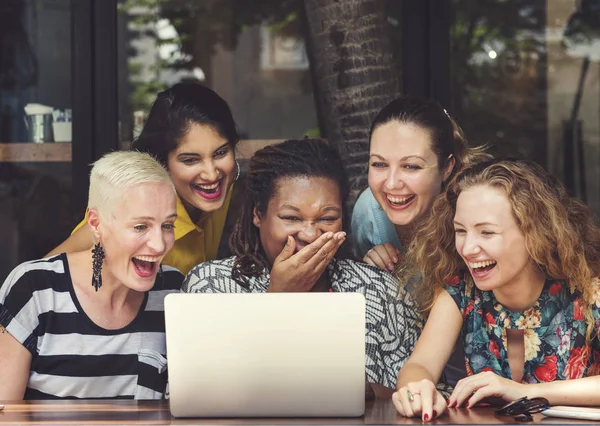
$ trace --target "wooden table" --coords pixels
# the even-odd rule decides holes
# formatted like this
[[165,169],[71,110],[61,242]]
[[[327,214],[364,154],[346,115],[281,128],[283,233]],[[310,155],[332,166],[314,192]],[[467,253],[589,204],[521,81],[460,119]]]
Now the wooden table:
[[[391,400],[378,400],[367,403],[365,416],[358,418],[310,418],[210,419],[203,418],[185,419],[172,417],[169,411],[168,401],[133,401],[129,400],[99,401],[31,401],[19,403],[0,402],[6,406],[0,413],[0,425],[7,424],[78,424],[89,425],[112,424],[126,425],[147,424],[318,424],[421,424],[420,419],[408,419],[397,416]],[[446,414],[430,424],[532,424],[530,423],[518,423],[509,417],[496,417],[491,408],[476,408],[472,409],[452,409]],[[534,415],[534,423],[553,424],[577,423],[582,424],[593,424],[593,422],[580,422],[558,419],[546,418],[541,415]]]

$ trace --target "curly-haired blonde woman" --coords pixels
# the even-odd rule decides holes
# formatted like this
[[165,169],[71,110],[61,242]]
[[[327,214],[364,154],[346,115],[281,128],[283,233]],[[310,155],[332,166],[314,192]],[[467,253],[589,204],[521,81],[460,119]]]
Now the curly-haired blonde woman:
[[[560,183],[535,163],[522,160],[502,160],[476,164],[460,172],[450,184],[446,192],[435,201],[430,218],[419,229],[408,253],[410,267],[399,272],[401,280],[407,281],[418,271],[423,278],[415,293],[422,311],[428,314],[427,323],[413,353],[400,372],[393,401],[400,414],[410,417],[420,415],[424,421],[437,417],[448,407],[471,407],[487,398],[496,397],[508,401],[524,397],[546,397],[551,404],[578,405],[600,405],[600,292],[600,231],[586,206],[568,195]],[[468,377],[459,381],[447,401],[434,387],[459,335],[463,340]]]

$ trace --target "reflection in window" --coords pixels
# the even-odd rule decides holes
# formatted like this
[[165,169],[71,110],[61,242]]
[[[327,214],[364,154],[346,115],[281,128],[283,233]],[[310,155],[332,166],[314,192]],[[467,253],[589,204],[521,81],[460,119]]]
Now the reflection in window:
[[452,83],[453,111],[472,144],[491,143],[496,154],[528,157],[536,161],[562,179],[572,193],[588,203],[595,212],[600,212],[600,0],[523,0],[517,1],[485,0],[481,1],[453,0],[452,43]]
[[125,52],[121,52],[121,63],[119,68],[121,136],[122,140],[130,140],[138,134],[151,103],[159,91],[180,81],[188,80],[199,81],[216,91],[230,104],[242,137],[246,139],[280,139],[318,133],[317,122],[303,34],[297,8],[303,6],[300,1],[246,0],[211,1],[193,0],[124,0],[119,5],[121,19],[120,46],[128,46]]

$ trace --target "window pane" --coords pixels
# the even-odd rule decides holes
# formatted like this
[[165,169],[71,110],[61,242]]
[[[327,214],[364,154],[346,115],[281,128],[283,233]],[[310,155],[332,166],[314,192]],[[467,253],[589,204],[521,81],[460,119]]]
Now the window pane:
[[57,245],[69,234],[73,221],[71,209],[71,124],[70,120],[72,79],[71,72],[71,0],[0,0],[0,224],[0,281],[19,263],[41,257]]
[[453,0],[452,45],[452,82],[453,112],[473,144],[491,143],[496,154],[526,157],[537,161],[563,180],[572,193],[588,203],[595,213],[600,213],[600,0],[477,0]]
[[121,25],[119,46],[124,46],[119,69],[121,136],[122,140],[129,141],[138,134],[153,100],[158,92],[178,82],[189,80],[201,82],[214,90],[229,103],[243,139],[277,139],[297,137],[318,133],[308,62],[297,8],[302,2],[262,0],[227,1],[163,0],[125,0],[119,4]]

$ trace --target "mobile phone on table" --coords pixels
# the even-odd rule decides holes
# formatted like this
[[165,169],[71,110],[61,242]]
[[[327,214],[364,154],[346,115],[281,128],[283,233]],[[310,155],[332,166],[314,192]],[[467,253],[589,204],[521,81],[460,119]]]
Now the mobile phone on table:
[[541,412],[544,415],[550,417],[554,417],[574,419],[581,420],[589,420],[596,421],[600,420],[600,409],[598,408],[585,407],[563,406],[551,406],[550,408]]

